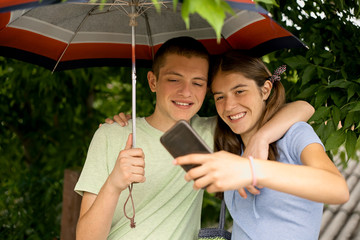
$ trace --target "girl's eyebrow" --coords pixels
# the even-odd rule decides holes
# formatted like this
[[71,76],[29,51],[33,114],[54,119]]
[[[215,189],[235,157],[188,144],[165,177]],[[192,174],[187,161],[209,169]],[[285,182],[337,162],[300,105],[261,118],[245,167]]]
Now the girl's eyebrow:
[[[239,84],[235,86],[230,89],[231,90],[229,91],[234,90],[240,87],[245,87],[248,85],[244,84]],[[220,94],[224,93],[222,92],[213,92],[213,95]]]

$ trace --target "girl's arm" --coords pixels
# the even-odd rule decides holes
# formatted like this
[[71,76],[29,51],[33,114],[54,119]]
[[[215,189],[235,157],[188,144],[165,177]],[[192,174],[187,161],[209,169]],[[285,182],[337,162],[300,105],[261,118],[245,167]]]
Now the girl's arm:
[[[331,204],[340,204],[349,200],[349,191],[345,180],[327,155],[320,144],[314,143],[306,146],[301,154],[301,160],[304,165],[295,165],[257,159],[254,159],[253,166],[257,184],[271,189],[295,195],[309,200]],[[194,180],[194,189],[200,189],[207,186],[207,191],[214,192],[239,189],[252,184],[253,179],[250,160],[224,151],[220,151],[212,154],[193,154],[177,158],[174,163],[177,164],[200,164],[201,166],[192,169],[184,176],[187,181]]]
[[304,165],[294,165],[275,162],[270,161],[254,160],[254,167],[255,171],[258,176],[258,182],[271,189],[291,194],[314,201],[327,203],[330,204],[341,204],[349,200],[349,191],[345,180],[334,164],[329,158],[321,145],[317,143],[313,143],[304,148],[301,154],[301,160]]

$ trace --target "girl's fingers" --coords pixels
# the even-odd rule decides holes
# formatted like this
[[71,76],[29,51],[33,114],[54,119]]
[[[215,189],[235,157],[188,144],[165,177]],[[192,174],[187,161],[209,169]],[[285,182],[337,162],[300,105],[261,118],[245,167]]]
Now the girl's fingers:
[[197,179],[205,175],[209,172],[207,167],[204,165],[200,165],[198,166],[193,168],[186,173],[188,174],[185,174],[185,179],[186,181],[190,181],[196,179]]
[[194,181],[193,188],[197,190],[200,189],[207,188],[208,191],[208,185],[209,187],[212,182],[211,178],[207,175],[204,176],[199,178]]
[[188,155],[182,156],[175,159],[174,162],[175,165],[181,165],[192,164],[196,164],[200,165],[206,161],[207,160],[209,160],[210,154],[190,154]]

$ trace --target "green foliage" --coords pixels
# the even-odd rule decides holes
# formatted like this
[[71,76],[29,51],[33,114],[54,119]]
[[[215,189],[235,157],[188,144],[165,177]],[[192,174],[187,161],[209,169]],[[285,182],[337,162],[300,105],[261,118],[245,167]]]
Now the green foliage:
[[190,14],[197,13],[209,23],[215,31],[215,32],[220,43],[222,26],[223,26],[226,15],[226,13],[233,13],[233,11],[227,2],[219,0],[200,0],[194,1],[188,0],[184,0],[181,10],[182,16],[188,29],[190,26]]
[[333,1],[329,2],[317,1],[304,1],[300,3],[293,1],[285,1],[279,0],[279,8],[265,5],[272,13],[274,18],[308,45],[308,50],[302,49],[294,49],[287,51],[280,51],[270,55],[271,65],[273,69],[278,65],[285,63],[289,66],[287,78],[285,82],[288,100],[305,99],[316,108],[316,112],[310,121],[312,125],[329,151],[337,149],[341,145],[345,146],[347,156],[343,162],[344,166],[351,157],[356,158],[355,150],[359,137],[360,106],[359,102],[360,86],[360,71],[359,67],[360,61],[360,50],[358,46],[358,39],[360,39],[360,27],[353,22],[359,15],[360,8],[356,1]]

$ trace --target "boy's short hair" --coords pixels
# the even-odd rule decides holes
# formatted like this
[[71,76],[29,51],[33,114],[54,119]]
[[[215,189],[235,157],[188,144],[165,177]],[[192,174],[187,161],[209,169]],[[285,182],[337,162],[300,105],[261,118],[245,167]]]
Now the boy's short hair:
[[189,57],[189,58],[193,56],[203,58],[209,62],[210,57],[208,52],[206,48],[200,42],[195,39],[191,37],[183,36],[185,37],[178,37],[167,40],[158,50],[155,55],[152,67],[152,70],[157,78],[159,77],[159,70],[164,64],[165,59],[168,54],[176,54],[182,56]]

